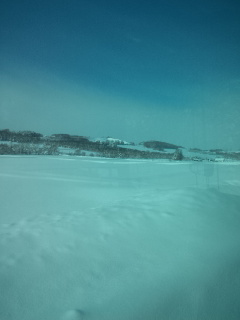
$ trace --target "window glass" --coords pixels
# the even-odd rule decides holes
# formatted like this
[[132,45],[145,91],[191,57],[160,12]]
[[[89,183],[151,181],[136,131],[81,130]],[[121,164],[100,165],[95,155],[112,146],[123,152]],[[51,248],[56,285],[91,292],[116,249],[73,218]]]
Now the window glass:
[[0,3],[0,235],[0,288],[0,319],[12,320],[134,319],[222,319],[239,320],[240,275],[239,271],[240,219],[240,2],[233,0],[171,0],[52,0],[31,1],[7,0]]

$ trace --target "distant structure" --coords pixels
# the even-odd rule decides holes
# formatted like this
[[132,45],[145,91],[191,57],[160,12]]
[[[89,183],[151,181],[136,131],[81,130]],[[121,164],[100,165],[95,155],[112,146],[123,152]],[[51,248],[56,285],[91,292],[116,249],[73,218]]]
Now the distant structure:
[[179,161],[183,160],[183,156],[182,151],[181,149],[177,149],[174,153],[172,159],[175,160],[179,160]]

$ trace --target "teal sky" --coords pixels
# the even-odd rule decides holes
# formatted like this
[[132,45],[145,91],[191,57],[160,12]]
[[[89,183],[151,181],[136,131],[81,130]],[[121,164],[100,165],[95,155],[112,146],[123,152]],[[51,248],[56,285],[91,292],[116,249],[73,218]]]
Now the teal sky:
[[233,0],[155,0],[118,0],[48,0],[34,1],[2,0],[0,6],[1,47],[0,52],[0,87],[1,93],[0,104],[0,128],[8,128],[14,130],[35,130],[46,134],[57,133],[68,133],[91,136],[109,136],[136,141],[155,139],[183,145],[187,147],[218,148],[240,148],[240,2]]

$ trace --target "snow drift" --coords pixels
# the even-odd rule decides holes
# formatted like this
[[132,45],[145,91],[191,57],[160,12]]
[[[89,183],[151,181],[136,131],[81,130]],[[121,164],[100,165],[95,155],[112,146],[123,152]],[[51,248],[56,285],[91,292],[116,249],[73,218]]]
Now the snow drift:
[[4,320],[66,320],[81,319],[106,320],[161,319],[166,320],[189,319],[238,319],[240,315],[239,299],[240,295],[240,163],[186,163],[153,161],[63,157],[14,157],[2,156],[0,162],[1,209],[0,214],[0,285],[1,289],[0,304],[0,318]]

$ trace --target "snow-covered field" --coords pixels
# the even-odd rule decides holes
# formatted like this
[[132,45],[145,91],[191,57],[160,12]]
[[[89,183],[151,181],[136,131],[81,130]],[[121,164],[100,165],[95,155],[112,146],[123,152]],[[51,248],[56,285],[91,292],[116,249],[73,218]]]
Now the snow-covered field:
[[105,320],[216,320],[240,320],[240,162],[214,163],[197,163],[142,160],[105,159],[84,157],[18,156],[0,156],[0,316],[0,320],[73,320],[82,319]]

